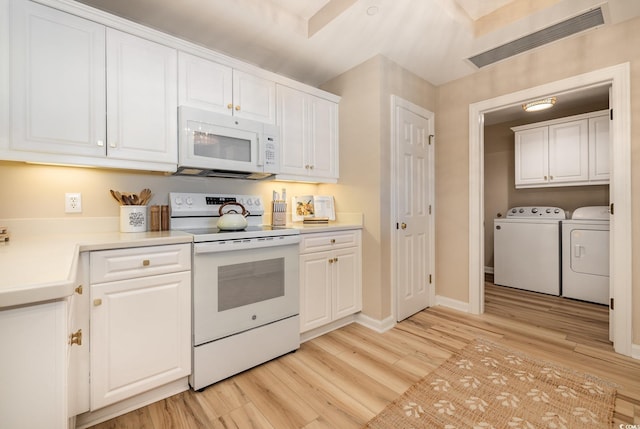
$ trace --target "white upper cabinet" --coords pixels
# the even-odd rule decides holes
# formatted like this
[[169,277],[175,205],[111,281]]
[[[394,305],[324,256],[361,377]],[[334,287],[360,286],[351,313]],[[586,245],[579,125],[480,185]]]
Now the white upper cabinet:
[[515,188],[558,186],[570,186],[609,183],[609,123],[607,111],[602,111],[512,128],[515,133]]
[[12,123],[12,149],[31,152],[85,156],[105,156],[104,144],[106,137],[105,110],[105,26],[28,1],[13,1],[12,6],[12,45],[11,54],[12,76],[11,95]]
[[554,183],[573,182],[579,181],[580,182],[588,181],[588,121],[586,120],[573,121],[549,126],[549,181]]
[[110,158],[177,164],[177,53],[174,49],[125,33],[112,29],[107,29],[107,153]]
[[598,116],[589,119],[589,177],[592,184],[601,181],[604,183],[609,183],[610,176],[609,155],[610,146],[609,141],[609,135],[610,120],[608,114]]
[[179,52],[179,105],[185,105],[267,123],[275,123],[275,82],[199,57],[183,52]]
[[338,112],[336,103],[312,95],[283,85],[277,85],[277,123],[280,128],[281,152],[281,173],[277,178],[284,179],[318,182],[336,182],[338,177]]
[[11,38],[12,79],[11,97],[12,131],[9,148],[3,152],[3,158],[15,160],[165,171],[175,171],[177,163],[177,65],[176,50],[104,26],[95,22],[25,0],[11,2],[12,23]]

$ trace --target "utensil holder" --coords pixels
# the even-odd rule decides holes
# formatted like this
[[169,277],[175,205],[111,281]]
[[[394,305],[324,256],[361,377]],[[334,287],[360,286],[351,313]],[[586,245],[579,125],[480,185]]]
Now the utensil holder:
[[145,232],[147,229],[147,206],[133,205],[120,205],[120,232]]
[[287,203],[283,201],[272,201],[272,219],[271,226],[286,226],[286,217]]

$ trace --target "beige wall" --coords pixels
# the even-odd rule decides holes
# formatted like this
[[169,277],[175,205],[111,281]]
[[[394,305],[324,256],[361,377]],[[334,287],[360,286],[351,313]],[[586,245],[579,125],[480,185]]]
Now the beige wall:
[[[153,194],[150,204],[167,204],[169,191],[256,194],[261,196],[265,202],[271,201],[273,191],[286,187],[288,195],[318,193],[316,185],[279,182],[263,182],[229,179],[180,177],[154,173],[69,167],[50,166],[0,161],[0,219],[29,218],[60,218],[115,217],[119,216],[119,206],[109,193],[110,189],[131,192],[138,192],[146,187],[150,188]],[[64,214],[64,196],[65,192],[81,192],[83,212],[78,214]]]
[[390,96],[394,94],[433,112],[435,104],[435,87],[382,56],[377,56],[322,85],[323,89],[341,96],[340,113],[340,183],[334,186],[336,195],[350,211],[358,210],[364,213],[363,254],[363,312],[374,319],[383,320],[391,315],[392,306],[390,275],[391,266],[390,243],[391,224],[390,189]]
[[[438,87],[438,96],[436,128],[437,141],[436,154],[436,177],[437,229],[436,246],[438,281],[438,294],[468,303],[468,202],[469,182],[468,169],[469,163],[468,106],[473,103],[606,67],[626,62],[631,63],[631,104],[632,184],[633,242],[633,253],[640,252],[640,221],[639,210],[640,199],[635,197],[640,190],[640,177],[637,173],[640,168],[640,86],[632,84],[640,80],[640,20],[637,18],[617,25],[590,31],[581,36],[569,38],[491,66],[470,76]],[[640,308],[640,265],[635,264],[633,271],[633,308]],[[640,343],[640,314],[633,312],[633,333],[634,343]]]
[[[493,219],[500,216],[504,216],[510,207],[521,206],[556,206],[572,212],[579,207],[591,205],[609,205],[609,190],[607,185],[515,189],[515,167],[514,134],[510,127],[534,123],[530,120],[520,120],[485,127],[484,134],[484,168],[485,172],[484,181],[485,191],[484,208],[485,228],[485,267],[493,267]],[[552,109],[543,115],[536,115],[535,122],[539,122],[584,113],[608,109],[608,101],[598,102],[572,109]]]

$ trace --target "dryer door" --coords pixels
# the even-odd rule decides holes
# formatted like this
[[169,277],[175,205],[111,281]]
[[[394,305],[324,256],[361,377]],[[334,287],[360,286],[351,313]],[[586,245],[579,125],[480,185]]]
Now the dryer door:
[[609,276],[609,229],[582,229],[576,228],[571,230],[571,268],[574,272],[594,275]]

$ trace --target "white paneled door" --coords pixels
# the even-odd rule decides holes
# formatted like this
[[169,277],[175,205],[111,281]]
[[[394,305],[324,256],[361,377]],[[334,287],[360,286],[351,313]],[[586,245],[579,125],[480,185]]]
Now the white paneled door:
[[433,114],[402,100],[397,99],[393,109],[395,156],[395,199],[396,203],[395,248],[396,298],[397,306],[396,319],[400,321],[429,306],[433,276],[433,254],[434,240],[432,215],[433,207],[433,145],[434,119]]

